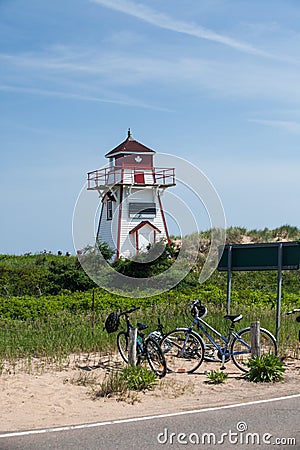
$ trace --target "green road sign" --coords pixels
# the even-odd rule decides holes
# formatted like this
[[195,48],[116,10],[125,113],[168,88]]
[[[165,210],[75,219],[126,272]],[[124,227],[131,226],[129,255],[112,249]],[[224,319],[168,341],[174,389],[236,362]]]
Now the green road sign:
[[298,270],[300,263],[300,241],[294,242],[281,242],[254,244],[233,244],[220,248],[221,258],[218,267],[218,271],[227,271],[227,314],[230,314],[231,287],[231,279],[232,271],[277,270],[278,274],[277,289],[276,327],[276,338],[278,339],[279,335],[280,325],[281,295],[282,285],[282,270]]
[[[225,246],[221,259],[218,266],[218,271],[240,271],[263,270],[278,270],[279,266],[281,266],[281,270],[298,270],[300,262],[300,242],[296,241],[297,242],[282,242],[255,244],[234,244]],[[282,256],[279,255],[279,248],[282,247]]]

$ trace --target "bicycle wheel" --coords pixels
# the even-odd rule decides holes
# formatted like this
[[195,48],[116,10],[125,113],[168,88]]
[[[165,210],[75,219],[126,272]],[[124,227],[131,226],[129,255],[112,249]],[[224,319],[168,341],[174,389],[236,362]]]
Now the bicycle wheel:
[[188,332],[188,329],[184,328],[179,328],[166,334],[162,340],[161,344],[161,348],[167,363],[167,368],[170,372],[185,373],[193,373],[201,364],[204,357],[204,345],[198,334],[193,331]]
[[150,338],[147,339],[145,343],[145,347],[147,359],[152,370],[161,378],[165,376],[167,372],[167,367],[165,358],[159,345],[155,340],[150,337]]
[[[117,338],[117,346],[120,354],[123,360],[128,364],[128,346],[129,338],[127,332],[123,331],[122,331],[118,333]],[[142,357],[141,349],[139,345],[137,345],[136,352],[136,363],[138,366],[141,362],[143,355]]]
[[[251,351],[251,336],[250,327],[249,327],[242,330],[237,333],[238,336],[233,339],[231,346],[231,353],[232,359],[235,365],[241,370],[245,372],[249,370],[246,364],[252,356]],[[267,330],[261,327],[260,332],[260,353],[261,355],[269,353],[277,354],[277,346],[275,337]]]
[[117,346],[120,354],[125,363],[128,363],[128,336],[126,332],[124,331],[122,331],[118,333],[117,338]]

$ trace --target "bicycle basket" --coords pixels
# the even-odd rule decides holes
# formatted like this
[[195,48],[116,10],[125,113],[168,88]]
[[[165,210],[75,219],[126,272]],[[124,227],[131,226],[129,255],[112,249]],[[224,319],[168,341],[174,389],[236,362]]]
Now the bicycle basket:
[[114,313],[110,313],[108,317],[106,318],[105,323],[105,328],[108,333],[112,333],[117,331],[120,323],[120,318],[118,314],[113,312]]

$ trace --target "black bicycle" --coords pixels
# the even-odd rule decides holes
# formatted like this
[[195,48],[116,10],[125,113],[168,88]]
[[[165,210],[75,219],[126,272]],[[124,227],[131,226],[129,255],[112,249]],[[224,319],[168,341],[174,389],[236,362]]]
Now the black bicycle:
[[[155,334],[151,333],[147,336],[142,332],[149,327],[147,326],[149,325],[138,322],[136,326],[137,330],[136,349],[136,361],[139,366],[144,360],[147,360],[152,370],[161,378],[165,376],[167,372],[167,364],[159,343],[155,337]],[[120,313],[111,313],[106,320],[105,326],[108,332],[113,332],[118,330],[121,316],[125,318],[126,325],[126,329],[119,332],[117,336],[117,344],[118,350],[123,360],[128,364],[128,351],[130,330],[135,328],[130,321],[129,315],[141,308],[135,307],[131,309]]]

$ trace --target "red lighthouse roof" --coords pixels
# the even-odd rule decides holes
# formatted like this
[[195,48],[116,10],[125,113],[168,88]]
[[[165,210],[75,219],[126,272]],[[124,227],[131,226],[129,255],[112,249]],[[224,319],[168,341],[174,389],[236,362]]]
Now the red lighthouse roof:
[[137,154],[142,153],[153,154],[157,153],[153,150],[140,143],[132,138],[131,133],[129,128],[128,132],[128,136],[126,140],[110,151],[105,155],[107,158],[122,154],[130,154],[135,153]]

